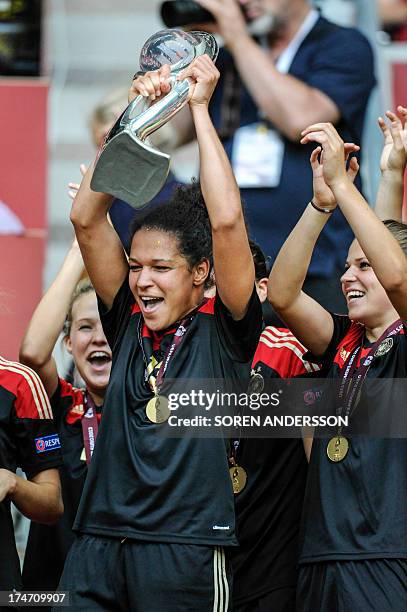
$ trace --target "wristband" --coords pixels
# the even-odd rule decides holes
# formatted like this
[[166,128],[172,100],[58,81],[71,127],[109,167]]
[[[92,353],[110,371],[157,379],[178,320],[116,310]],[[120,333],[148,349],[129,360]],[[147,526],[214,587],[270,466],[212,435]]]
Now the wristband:
[[334,209],[332,210],[324,208],[322,208],[316,205],[312,199],[310,202],[310,203],[313,208],[319,212],[326,214],[332,214],[334,211]]
[[133,81],[138,78],[138,77],[143,76],[147,73],[144,71],[138,70],[140,71],[138,71],[133,75],[132,80]]

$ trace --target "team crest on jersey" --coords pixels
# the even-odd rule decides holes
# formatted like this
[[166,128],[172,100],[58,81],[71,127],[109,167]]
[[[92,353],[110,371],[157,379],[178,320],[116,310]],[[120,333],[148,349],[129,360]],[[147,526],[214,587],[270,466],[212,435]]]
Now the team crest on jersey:
[[316,402],[316,398],[315,393],[311,390],[307,390],[309,391],[304,392],[303,398],[306,405],[311,405],[315,403]]
[[384,355],[390,351],[393,346],[393,339],[394,338],[391,337],[387,338],[382,342],[381,343],[377,349],[374,354],[376,357],[380,357]]
[[60,440],[58,434],[53,434],[46,436],[40,437],[35,439],[35,445],[37,454],[47,452],[61,448]]

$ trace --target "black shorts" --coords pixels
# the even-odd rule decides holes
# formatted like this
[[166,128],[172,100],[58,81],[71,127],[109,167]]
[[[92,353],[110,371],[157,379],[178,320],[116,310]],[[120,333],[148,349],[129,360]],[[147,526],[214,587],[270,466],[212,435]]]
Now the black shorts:
[[80,610],[89,610],[147,612],[229,612],[231,608],[230,596],[231,590],[231,577],[230,564],[226,559],[223,548],[185,544],[155,543],[125,539],[121,541],[113,538],[85,535],[81,535],[75,541],[68,555],[58,590],[68,591],[70,595],[70,605]]
[[240,604],[235,604],[233,608],[233,612],[295,612],[295,588],[291,587],[276,589],[253,600]]
[[297,593],[297,612],[407,612],[407,559],[376,559],[374,560],[334,561],[300,565]]

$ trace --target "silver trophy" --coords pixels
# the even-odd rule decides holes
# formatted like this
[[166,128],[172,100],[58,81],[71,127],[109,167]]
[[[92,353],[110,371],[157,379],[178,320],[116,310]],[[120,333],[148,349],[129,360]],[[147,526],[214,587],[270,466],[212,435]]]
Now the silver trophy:
[[168,63],[171,68],[170,84],[172,89],[161,99],[154,103],[141,96],[136,97],[128,106],[109,132],[99,154],[90,186],[94,191],[108,193],[138,208],[150,201],[162,188],[167,178],[170,166],[170,156],[160,151],[147,142],[147,138],[173,117],[187,102],[189,91],[189,80],[176,81],[176,76],[197,57],[206,54],[215,62],[218,52],[218,46],[214,36],[205,32],[187,32],[175,29],[160,30],[148,39],[144,45],[140,55],[140,68],[143,72],[156,70]]

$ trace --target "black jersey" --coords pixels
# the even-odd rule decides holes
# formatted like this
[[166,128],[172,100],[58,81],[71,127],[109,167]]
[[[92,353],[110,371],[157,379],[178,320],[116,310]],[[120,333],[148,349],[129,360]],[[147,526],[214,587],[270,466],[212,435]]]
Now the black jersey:
[[[240,494],[236,495],[236,510],[237,532],[240,548],[233,551],[232,562],[234,574],[234,604],[242,604],[263,596],[272,590],[296,586],[296,566],[298,555],[298,537],[307,470],[307,464],[302,440],[285,438],[261,439],[248,439],[240,440],[236,461],[247,472],[247,485]],[[253,369],[265,378],[285,378],[317,376],[320,368],[304,359],[305,349],[289,330],[269,326],[263,332],[253,360]]]
[[[106,337],[113,349],[113,365],[105,400],[105,409],[97,443],[75,523],[75,530],[85,533],[140,539],[148,541],[175,542],[208,545],[236,545],[233,495],[227,460],[227,442],[223,439],[193,438],[186,436],[176,439],[162,436],[159,431],[160,426],[149,421],[145,411],[147,402],[153,395],[144,378],[145,368],[137,336],[138,325],[141,315],[126,281],[117,295],[111,310],[107,313],[101,307],[101,318]],[[261,330],[261,306],[254,289],[246,315],[241,321],[234,321],[218,297],[209,300],[198,310],[168,366],[165,379],[235,379],[248,376],[251,361]],[[162,343],[170,336],[165,334]]]
[[[24,588],[28,590],[56,590],[61,576],[67,554],[74,539],[72,528],[77,511],[87,472],[82,426],[82,419],[86,409],[83,389],[73,387],[70,383],[60,378],[58,386],[51,400],[55,423],[60,438],[62,449],[63,464],[60,469],[61,487],[64,506],[64,514],[55,525],[44,525],[32,522],[30,527],[23,567],[23,580]],[[97,407],[99,421],[102,407]]]
[[[300,559],[302,563],[329,560],[348,560],[378,558],[407,558],[407,439],[376,439],[362,436],[349,439],[349,452],[343,460],[337,463],[331,462],[327,456],[325,439],[314,439],[305,498],[301,535]],[[392,348],[385,354],[374,359],[368,372],[359,402],[352,418],[360,411],[367,411],[375,418],[383,415],[390,419],[392,407],[397,406],[392,385],[368,384],[370,379],[407,378],[407,344],[404,326],[393,338]],[[329,376],[337,379],[350,353],[363,343],[364,329],[360,324],[353,323],[345,316],[333,315],[334,331],[332,340],[323,359],[331,365]]]
[[[52,410],[40,379],[32,370],[18,363],[8,361],[0,357],[0,468],[15,472],[17,467],[21,467],[29,479],[42,471],[59,467],[61,463],[59,450],[60,444],[52,418]],[[0,504],[0,590],[21,589],[21,579],[19,562],[15,544],[13,526],[10,508],[10,501],[6,498]]]

